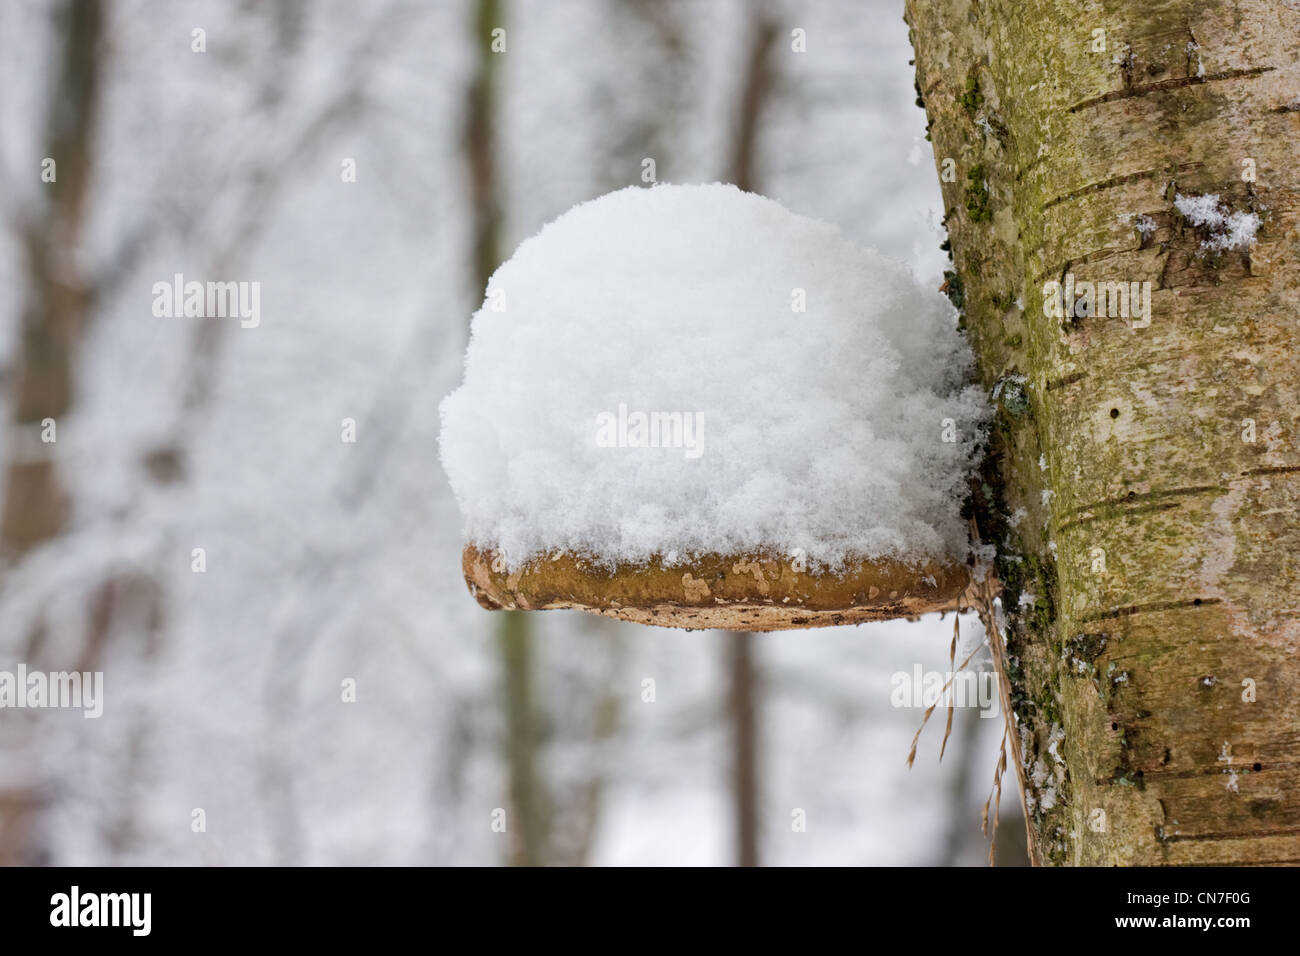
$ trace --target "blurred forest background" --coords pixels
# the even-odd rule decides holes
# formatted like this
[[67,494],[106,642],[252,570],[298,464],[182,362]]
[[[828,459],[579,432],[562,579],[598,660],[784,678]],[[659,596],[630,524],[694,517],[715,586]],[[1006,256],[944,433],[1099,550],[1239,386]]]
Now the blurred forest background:
[[[480,611],[461,581],[459,517],[437,459],[438,401],[458,383],[469,320],[492,270],[519,242],[575,203],[642,180],[648,157],[660,182],[736,181],[906,262],[937,289],[944,266],[940,198],[900,3],[872,0],[748,3],[717,0],[445,0],[174,2],[160,0],[21,0],[0,4],[0,640],[0,669],[103,670],[104,716],[92,721],[77,711],[0,710],[0,864],[984,864],[979,818],[993,775],[1003,722],[961,709],[941,765],[942,711],[928,726],[913,770],[904,761],[923,711],[890,706],[891,673],[947,669],[952,618],[744,637],[641,628],[577,614],[493,615]],[[152,285],[174,276],[261,283],[261,320],[155,317]],[[1007,781],[999,862],[1024,861],[1019,799]],[[958,661],[984,640],[977,621],[964,616]],[[46,416],[57,420],[57,442],[38,440]],[[342,441],[342,420],[356,421],[356,442]],[[42,181],[45,158],[56,159],[57,180]]]

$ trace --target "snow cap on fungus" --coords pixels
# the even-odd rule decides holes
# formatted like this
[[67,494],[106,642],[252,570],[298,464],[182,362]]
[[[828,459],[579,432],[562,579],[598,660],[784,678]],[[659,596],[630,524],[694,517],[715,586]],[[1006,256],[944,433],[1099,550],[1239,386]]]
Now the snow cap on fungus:
[[463,385],[442,402],[441,458],[465,518],[467,580],[487,606],[578,606],[657,623],[682,623],[668,607],[694,607],[690,626],[732,626],[710,622],[709,608],[767,607],[771,626],[791,626],[817,609],[863,619],[869,603],[898,605],[878,618],[945,606],[963,586],[967,531],[959,512],[988,413],[981,391],[969,381],[972,359],[946,298],[919,285],[907,267],[858,246],[831,225],[792,213],[770,199],[718,184],[624,189],[572,208],[525,242],[493,275],[472,324]]

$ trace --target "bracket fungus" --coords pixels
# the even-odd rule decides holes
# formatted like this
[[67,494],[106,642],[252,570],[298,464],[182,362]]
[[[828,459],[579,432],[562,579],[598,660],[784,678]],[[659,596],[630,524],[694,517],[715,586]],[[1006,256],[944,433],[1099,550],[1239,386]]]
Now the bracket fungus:
[[791,213],[772,200],[716,184],[623,189],[573,208],[526,241],[494,274],[472,323],[463,384],[442,403],[441,459],[465,519],[464,575],[471,592],[486,609],[578,608],[649,625],[765,631],[907,617],[956,607],[970,584],[967,526],[960,513],[989,414],[981,389],[969,383],[972,360],[946,297],[922,287],[906,267],[848,240],[836,227]]

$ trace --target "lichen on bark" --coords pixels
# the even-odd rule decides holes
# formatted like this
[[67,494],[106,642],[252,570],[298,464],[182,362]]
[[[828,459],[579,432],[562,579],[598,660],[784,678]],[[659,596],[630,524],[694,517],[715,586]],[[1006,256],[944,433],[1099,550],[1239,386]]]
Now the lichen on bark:
[[[982,540],[994,542],[1008,623],[1006,661],[1039,862],[1085,864],[1300,863],[1300,707],[1292,693],[1300,677],[1300,449],[1300,313],[1297,309],[1300,176],[1293,161],[1300,132],[1300,11],[1267,3],[1111,2],[1083,7],[1058,0],[978,3],[971,0],[908,0],[907,13],[938,171],[951,158],[958,174],[942,182],[958,305],[998,414],[974,512]],[[1096,314],[1057,318],[1044,307],[1044,284],[1070,277],[1082,282],[1152,283],[1148,322]],[[1174,207],[1174,196],[1211,194],[1263,223],[1252,247],[1212,251]]]

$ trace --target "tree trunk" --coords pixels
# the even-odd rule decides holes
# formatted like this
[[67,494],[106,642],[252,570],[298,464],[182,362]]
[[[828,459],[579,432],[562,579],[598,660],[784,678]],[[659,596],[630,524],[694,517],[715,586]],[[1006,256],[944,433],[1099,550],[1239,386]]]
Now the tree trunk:
[[759,699],[759,683],[753,655],[756,634],[743,632],[725,632],[730,680],[729,706],[732,746],[732,765],[731,770],[736,862],[743,867],[759,866],[759,724],[757,710]]
[[[508,778],[510,809],[507,826],[511,836],[509,859],[512,865],[537,866],[547,863],[548,810],[546,796],[536,764],[540,731],[532,690],[535,676],[531,642],[531,624],[521,611],[507,611],[498,623],[497,640],[501,663],[502,697],[506,720],[504,745]],[[504,16],[497,0],[477,0],[471,25],[476,51],[476,65],[467,93],[463,142],[471,200],[473,289],[484,290],[500,262],[501,190],[496,161],[495,123],[500,55],[492,50],[494,29],[504,29]]]
[[[78,262],[89,191],[93,136],[100,102],[100,46],[104,15],[98,0],[63,5],[53,14],[57,43],[44,137],[45,159],[53,160],[53,181],[46,183],[36,209],[26,212],[21,227],[29,279],[22,308],[20,345],[17,351],[12,430],[3,509],[0,513],[0,560],[15,562],[26,552],[58,534],[67,518],[69,503],[58,477],[51,446],[38,440],[46,419],[59,420],[73,407],[75,354],[84,323],[88,292]],[[33,177],[44,170],[30,169]]]
[[[1300,571],[1300,400],[1300,264],[1295,255],[1300,202],[1296,147],[1300,134],[1300,3],[1120,1],[1087,7],[1058,0],[978,3],[968,0],[907,0],[920,98],[927,107],[955,266],[946,287],[963,313],[984,381],[997,394],[997,417],[975,515],[983,541],[994,543],[1009,623],[1006,657],[1039,862],[1085,864],[1300,864]],[[1150,283],[1150,314],[1140,319],[1060,303],[1069,275],[1078,282]],[[1238,246],[1175,209],[1177,195],[1219,194],[1222,209],[1261,217],[1257,242]]]
[[[736,860],[741,867],[759,867],[760,757],[760,710],[762,701],[760,671],[755,652],[757,635],[741,631],[725,634],[730,681],[729,702],[732,748],[732,769],[731,774]],[[778,30],[767,6],[760,4],[755,15],[742,85],[729,171],[731,182],[742,190],[758,191],[757,145],[763,110],[773,89],[775,74],[773,56]]]
[[[25,256],[19,335],[15,351],[11,422],[3,466],[3,502],[0,506],[0,579],[28,553],[62,533],[70,512],[70,497],[59,477],[53,442],[43,439],[47,419],[58,429],[75,401],[75,361],[86,321],[91,289],[79,261],[85,232],[96,124],[101,102],[104,13],[98,0],[66,3],[52,11],[53,52],[41,160],[53,160],[52,181],[43,181],[36,201],[23,208],[17,226]],[[5,721],[0,749],[0,865],[48,863],[44,821],[52,790],[26,744],[32,729],[27,720]],[[45,627],[38,621],[26,633],[10,630],[15,642],[4,649],[34,668],[41,666]],[[99,660],[93,637],[86,658]],[[45,168],[33,166],[26,173],[41,177]]]

